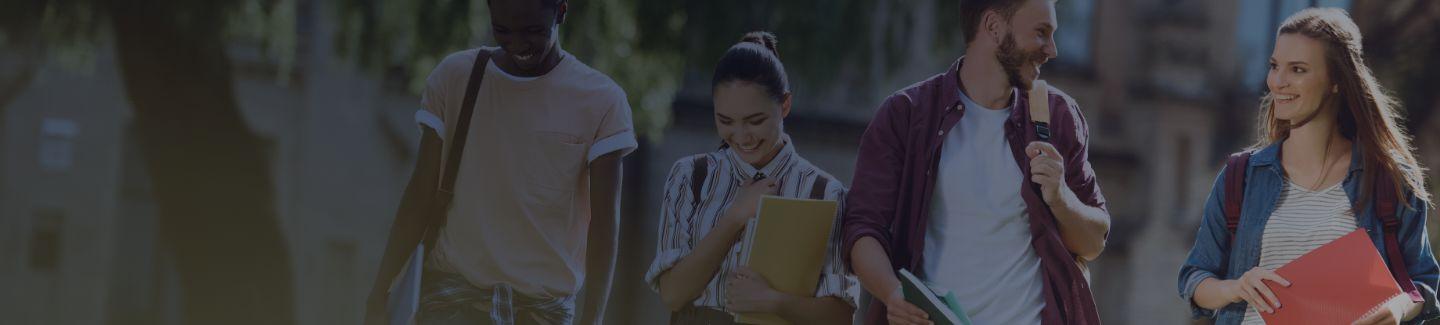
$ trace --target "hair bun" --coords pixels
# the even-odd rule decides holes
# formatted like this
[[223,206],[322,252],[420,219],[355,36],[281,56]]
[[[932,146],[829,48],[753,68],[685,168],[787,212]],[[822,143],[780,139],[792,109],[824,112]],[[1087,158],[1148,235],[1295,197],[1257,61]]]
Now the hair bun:
[[772,52],[778,59],[779,55],[777,45],[777,40],[773,33],[763,31],[754,31],[746,34],[742,37],[741,42],[755,43],[761,45]]

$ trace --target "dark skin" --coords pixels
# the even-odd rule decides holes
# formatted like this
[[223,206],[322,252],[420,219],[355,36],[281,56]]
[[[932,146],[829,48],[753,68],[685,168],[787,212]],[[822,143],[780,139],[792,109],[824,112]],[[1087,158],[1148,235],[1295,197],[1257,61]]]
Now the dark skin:
[[493,56],[497,67],[513,75],[524,77],[535,77],[543,75],[553,69],[561,60],[560,52],[557,46],[556,26],[563,23],[568,7],[568,1],[549,5],[543,3],[551,0],[487,0],[490,6],[493,35],[501,49]]
[[[618,220],[622,172],[621,155],[617,152],[603,155],[589,163],[591,215],[587,236],[586,257],[586,279],[580,293],[576,324],[599,324],[602,320],[610,289],[618,240]],[[425,224],[425,207],[438,185],[443,140],[434,130],[424,127],[416,164],[391,227],[384,255],[366,305],[366,324],[385,324],[388,320],[386,301],[391,280],[398,274],[413,250],[422,240]],[[563,21],[568,5],[565,1],[551,5],[535,0],[490,0],[489,4],[495,37],[501,48],[491,56],[497,67],[513,75],[525,77],[542,76],[554,69],[561,59],[556,43],[555,27]]]

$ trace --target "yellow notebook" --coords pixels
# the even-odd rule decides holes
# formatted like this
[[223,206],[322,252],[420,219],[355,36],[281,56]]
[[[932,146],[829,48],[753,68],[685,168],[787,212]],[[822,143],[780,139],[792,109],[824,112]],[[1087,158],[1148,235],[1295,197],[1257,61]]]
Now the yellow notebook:
[[[798,199],[773,196],[764,196],[760,201],[756,217],[750,220],[742,245],[742,263],[763,276],[775,290],[798,296],[814,296],[819,282],[839,206],[836,201]],[[747,324],[790,324],[776,314],[736,314],[735,322]]]

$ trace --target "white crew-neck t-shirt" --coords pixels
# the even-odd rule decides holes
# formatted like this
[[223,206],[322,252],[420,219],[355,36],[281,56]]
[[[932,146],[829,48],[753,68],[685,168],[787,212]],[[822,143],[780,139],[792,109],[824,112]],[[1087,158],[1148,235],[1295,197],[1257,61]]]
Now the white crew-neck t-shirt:
[[1022,184],[1028,183],[1017,165],[1005,136],[1004,125],[1014,108],[992,109],[981,106],[962,92],[960,96],[965,109],[963,117],[946,135],[941,151],[925,243],[924,279],[936,288],[952,292],[974,324],[1039,324],[1041,311],[1044,307],[1040,260],[1033,249],[1026,205],[1021,196]]
[[[534,297],[564,297],[576,294],[584,281],[586,242],[590,219],[588,163],[605,154],[615,152],[628,153],[637,146],[626,95],[614,81],[561,50],[561,62],[547,74],[531,78],[516,77],[501,70],[493,61],[488,65],[477,98],[455,186],[455,196],[437,246],[427,263],[441,270],[460,274],[477,287],[486,288],[505,282],[521,294]],[[421,101],[424,108],[416,113],[417,122],[443,135],[447,152],[477,52],[473,49],[448,55],[430,75]]]

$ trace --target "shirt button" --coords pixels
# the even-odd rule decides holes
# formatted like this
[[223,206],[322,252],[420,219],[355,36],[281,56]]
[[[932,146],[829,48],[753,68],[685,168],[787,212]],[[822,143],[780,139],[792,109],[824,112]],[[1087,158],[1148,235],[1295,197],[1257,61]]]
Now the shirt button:
[[944,131],[942,130],[940,131],[938,131],[937,135],[942,136],[944,135]]

